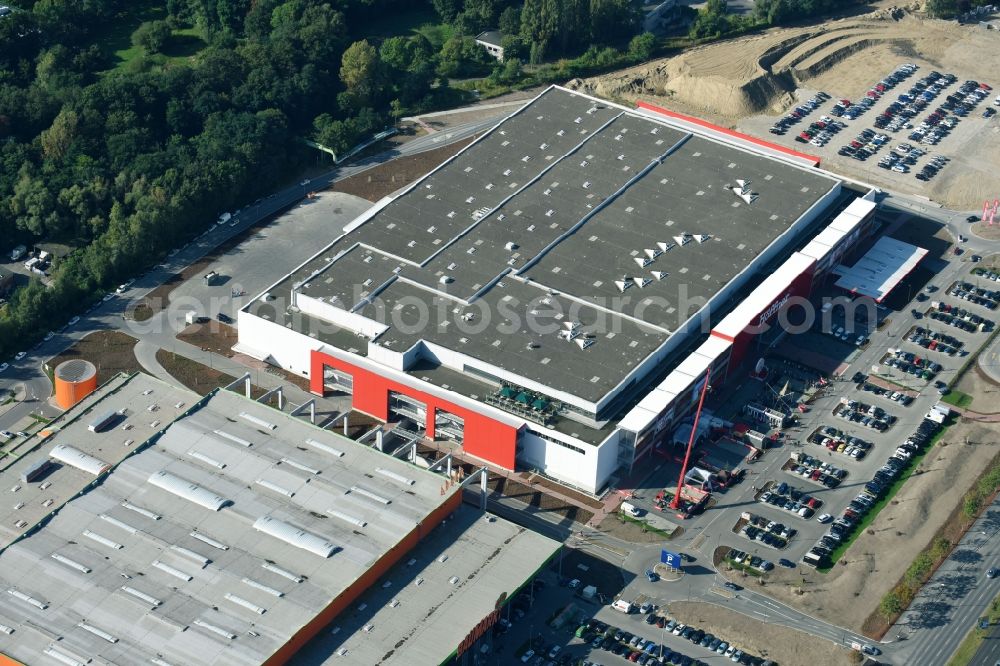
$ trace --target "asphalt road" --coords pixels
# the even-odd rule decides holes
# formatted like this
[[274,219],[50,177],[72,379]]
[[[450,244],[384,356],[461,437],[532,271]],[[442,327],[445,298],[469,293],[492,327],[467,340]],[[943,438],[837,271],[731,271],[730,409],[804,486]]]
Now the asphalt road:
[[[995,502],[966,534],[951,556],[937,571],[923,588],[908,610],[888,633],[887,638],[894,639],[901,634],[904,638],[898,642],[893,653],[900,663],[944,664],[1000,591],[1000,578],[989,580],[985,574],[990,567],[1000,567],[1000,502]],[[993,664],[1000,658],[1000,646],[997,641],[989,641],[985,645],[994,661],[983,662]]]
[[970,666],[997,666],[1000,662],[1000,625],[994,625],[981,646],[970,662]]

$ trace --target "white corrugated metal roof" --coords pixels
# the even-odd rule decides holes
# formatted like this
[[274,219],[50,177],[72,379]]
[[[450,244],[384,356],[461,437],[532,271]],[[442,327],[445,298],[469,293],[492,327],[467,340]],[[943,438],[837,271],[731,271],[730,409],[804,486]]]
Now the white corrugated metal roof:
[[110,469],[110,465],[96,457],[88,454],[74,447],[68,445],[60,444],[53,447],[49,455],[53,459],[73,467],[97,476]]
[[684,361],[676,368],[674,372],[681,373],[694,379],[704,375],[709,366],[711,360],[696,353],[692,353],[686,357]]
[[801,250],[801,254],[810,257],[817,261],[821,259],[830,251],[831,247],[828,245],[817,240],[813,240],[805,247]]
[[881,237],[871,249],[852,267],[840,267],[841,276],[835,284],[839,287],[859,295],[868,296],[880,302],[902,279],[914,269],[927,253],[927,250],[889,237]]
[[231,502],[227,499],[207,489],[168,472],[162,470],[152,474],[148,480],[150,484],[203,507],[215,511],[219,511]]
[[644,429],[657,417],[658,413],[637,405],[624,416],[619,423],[620,428],[634,432],[639,432]]
[[712,331],[734,339],[766,309],[787,290],[793,280],[813,265],[815,259],[797,252],[792,255],[776,270],[771,274],[731,313]]
[[253,524],[253,528],[280,540],[288,544],[307,551],[325,558],[329,557],[335,553],[337,549],[336,545],[317,535],[268,515],[258,517]]
[[714,336],[710,336],[696,351],[699,355],[706,357],[714,362],[728,351],[731,346],[731,343],[721,338]]

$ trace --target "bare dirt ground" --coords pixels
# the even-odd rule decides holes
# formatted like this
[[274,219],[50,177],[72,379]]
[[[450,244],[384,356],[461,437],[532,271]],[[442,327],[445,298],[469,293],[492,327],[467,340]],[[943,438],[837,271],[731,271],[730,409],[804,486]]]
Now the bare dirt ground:
[[1000,412],[1000,387],[983,373],[977,365],[969,368],[954,388],[973,397],[973,401],[967,408],[985,415]]
[[361,197],[374,202],[406,186],[429,172],[470,143],[472,138],[408,157],[401,158],[375,167],[355,176],[337,182],[329,189]]
[[781,664],[808,664],[812,666],[842,666],[859,663],[856,652],[835,646],[825,641],[820,642],[805,633],[786,627],[770,623],[765,623],[716,605],[702,602],[674,602],[669,605],[670,615],[684,623],[711,629],[716,635],[725,636],[730,643],[754,655],[762,655]]
[[[569,81],[568,86],[627,103],[643,100],[727,126],[820,156],[825,168],[881,186],[926,197],[959,210],[981,210],[983,199],[996,197],[996,156],[1000,148],[1000,129],[992,122],[980,130],[978,113],[974,113],[940,146],[953,162],[930,182],[922,183],[910,175],[896,174],[836,155],[837,139],[818,149],[793,142],[796,131],[777,138],[766,131],[777,117],[818,89],[839,97],[856,98],[903,61],[918,64],[924,72],[934,69],[955,73],[959,80],[996,81],[995,58],[983,56],[995,52],[995,35],[979,27],[929,19],[908,10],[892,10],[889,3],[879,3],[880,9],[867,15],[832,20],[816,26],[777,28],[743,38],[706,45],[681,54],[603,76]],[[856,121],[865,127],[871,124],[871,116]]]
[[972,233],[984,239],[992,241],[1000,240],[1000,224],[987,225],[982,222],[977,222],[969,227]]
[[845,625],[859,633],[867,616],[876,609],[881,598],[897,581],[900,574],[931,540],[937,531],[961,502],[965,492],[1000,450],[995,428],[963,420],[952,427],[944,439],[924,459],[918,469],[889,505],[885,507],[867,531],[860,536],[841,561],[826,575],[804,567],[793,570],[779,568],[762,578],[764,586],[761,591],[778,600],[831,623]]
[[122,332],[105,330],[92,333],[46,362],[53,371],[63,361],[80,358],[90,361],[96,365],[98,384],[101,384],[120,372],[133,373],[142,369],[135,357],[134,350],[136,339]]
[[210,390],[233,383],[236,378],[218,370],[174,353],[164,349],[159,349],[156,353],[156,359],[168,373],[189,389],[201,395],[206,395]]

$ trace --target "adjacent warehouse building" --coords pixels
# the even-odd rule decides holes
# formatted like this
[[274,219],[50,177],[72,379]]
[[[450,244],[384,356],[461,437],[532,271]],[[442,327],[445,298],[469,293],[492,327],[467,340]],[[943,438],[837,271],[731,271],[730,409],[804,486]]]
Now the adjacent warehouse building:
[[[421,654],[421,663],[450,663],[490,637],[475,633],[558,551],[559,543],[461,504],[463,490],[443,476],[412,465],[237,394],[219,390],[203,399],[140,374],[109,391],[99,390],[77,416],[76,423],[110,410],[122,416],[112,429],[88,439],[70,427],[54,433],[30,459],[50,456],[60,464],[45,477],[20,484],[26,503],[44,505],[43,496],[65,486],[73,495],[64,495],[0,552],[0,653],[25,664],[156,664],[160,666],[285,664],[321,632],[325,642],[309,647],[310,654],[335,663],[408,664],[407,653]],[[145,439],[133,441],[126,456],[97,457],[140,431]],[[184,411],[171,421],[159,419],[166,403]],[[78,484],[79,474],[89,475],[87,484]],[[358,599],[376,589],[366,604]]]
[[653,106],[636,111],[554,86],[406,190],[382,201],[333,236],[322,250],[239,312],[239,350],[309,378],[314,392],[351,392],[355,409],[431,438],[455,440],[467,454],[506,469],[530,468],[588,492],[598,493],[619,470],[629,471],[690,410],[697,377],[709,364],[722,377],[741,362],[755,326],[768,323],[790,298],[808,296],[813,283],[873,229],[873,193],[856,192],[829,174],[804,165],[802,157],[658,113]]

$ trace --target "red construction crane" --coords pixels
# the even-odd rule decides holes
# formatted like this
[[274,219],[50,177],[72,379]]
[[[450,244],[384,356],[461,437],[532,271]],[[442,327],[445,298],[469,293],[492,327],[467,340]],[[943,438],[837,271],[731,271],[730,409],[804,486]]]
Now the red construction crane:
[[711,365],[707,368],[705,379],[700,395],[698,405],[687,448],[678,483],[677,491],[670,503],[670,508],[676,510],[680,508],[681,495],[691,452],[696,435],[704,400],[709,384],[712,369]]

